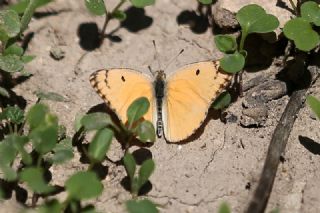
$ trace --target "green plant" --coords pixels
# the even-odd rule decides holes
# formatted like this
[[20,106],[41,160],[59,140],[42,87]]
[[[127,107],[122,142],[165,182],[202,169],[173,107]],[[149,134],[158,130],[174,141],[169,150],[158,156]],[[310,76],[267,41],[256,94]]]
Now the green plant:
[[213,3],[213,0],[197,0],[202,4],[209,5]]
[[[121,10],[122,5],[128,1],[126,0],[119,0],[118,4],[111,10],[108,10],[107,8],[104,0],[84,0],[86,6],[90,13],[97,16],[105,16],[105,20],[102,28],[100,32],[100,38],[101,42],[103,41],[106,29],[110,20],[115,19],[119,20],[120,21],[124,21],[126,18],[126,14],[125,12]],[[130,2],[134,7],[141,8],[151,5],[155,4],[155,0],[130,0]]]
[[320,7],[316,2],[312,1],[307,1],[302,4],[300,8],[301,13],[299,15],[298,11],[297,6],[292,3],[292,5],[296,12],[297,17],[290,20],[285,24],[283,31],[285,36],[289,39],[293,41],[295,45],[298,49],[306,52],[316,48],[320,42],[319,30],[315,29],[320,26]]
[[225,54],[223,58],[220,60],[220,64],[223,70],[230,73],[237,73],[244,69],[245,63],[245,59],[247,55],[246,51],[244,49],[244,43],[248,35],[252,33],[266,33],[271,32],[279,26],[279,22],[277,18],[271,14],[267,14],[265,10],[260,6],[255,4],[251,4],[243,7],[237,12],[236,17],[241,27],[241,33],[240,44],[238,44],[234,36],[226,35],[221,35],[215,36],[214,40],[216,45],[219,50]]
[[129,212],[136,212],[135,209],[144,208],[148,209],[151,208],[150,212],[158,212],[155,206],[150,200],[144,200],[138,201],[138,194],[142,186],[148,181],[154,170],[155,164],[152,159],[145,160],[142,164],[137,175],[135,174],[137,165],[133,155],[129,153],[128,149],[132,144],[134,137],[145,143],[155,142],[155,131],[152,123],[143,119],[144,114],[146,114],[150,106],[149,100],[143,97],[134,101],[129,107],[127,111],[127,115],[128,121],[124,124],[117,125],[113,122],[108,114],[99,112],[88,114],[84,116],[76,122],[76,128],[78,131],[82,128],[86,131],[90,131],[95,130],[96,132],[89,146],[87,153],[90,160],[90,164],[89,168],[92,168],[95,164],[100,163],[104,160],[111,143],[113,135],[113,130],[120,134],[117,135],[122,136],[121,140],[124,144],[125,154],[123,158],[123,163],[130,181],[130,188],[134,200],[128,201],[127,206]]
[[[44,5],[51,1],[45,0],[23,0],[18,3],[14,5],[9,6],[8,9],[2,10],[0,12],[0,39],[1,43],[0,52],[0,68],[1,72],[5,72],[11,74],[16,72],[25,73],[23,69],[25,64],[33,60],[35,56],[24,55],[25,50],[18,44],[18,40],[22,37],[23,33],[27,28],[30,21],[37,7]],[[7,97],[9,97],[9,93],[6,88],[0,85],[0,95]]]
[[316,97],[309,95],[306,100],[307,100],[307,103],[312,110],[314,112],[318,119],[320,119],[320,99],[319,101]]

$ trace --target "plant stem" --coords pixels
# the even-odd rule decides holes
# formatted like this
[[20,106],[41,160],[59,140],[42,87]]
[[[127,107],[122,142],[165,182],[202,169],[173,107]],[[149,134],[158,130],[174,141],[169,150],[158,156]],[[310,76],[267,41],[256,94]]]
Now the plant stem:
[[244,47],[244,43],[246,38],[248,34],[246,29],[242,29],[241,38],[240,42],[239,51],[242,51]]
[[292,8],[293,8],[294,11],[296,16],[298,15],[298,11],[297,7],[294,3],[293,0],[289,0],[290,3]]
[[26,9],[21,19],[21,29],[20,34],[21,34],[27,29],[28,25],[31,20],[32,17],[34,13],[36,8],[37,0],[30,0],[29,4]]
[[103,41],[106,29],[109,22],[113,17],[113,14],[124,4],[126,0],[120,0],[120,1],[112,11],[111,13],[107,12],[106,11],[105,21],[102,29],[100,33],[100,41]]

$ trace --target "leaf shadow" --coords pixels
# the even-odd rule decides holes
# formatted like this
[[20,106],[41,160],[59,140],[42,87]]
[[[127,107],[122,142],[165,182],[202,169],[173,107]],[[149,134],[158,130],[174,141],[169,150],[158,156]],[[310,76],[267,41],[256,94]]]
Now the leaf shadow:
[[307,150],[316,155],[320,155],[320,144],[316,142],[312,139],[308,137],[302,136],[300,135],[298,138],[301,145],[303,145]]

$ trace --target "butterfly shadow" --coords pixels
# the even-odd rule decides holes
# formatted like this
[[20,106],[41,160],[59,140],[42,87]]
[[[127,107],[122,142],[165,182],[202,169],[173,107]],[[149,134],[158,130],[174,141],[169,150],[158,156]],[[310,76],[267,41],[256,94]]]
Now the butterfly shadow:
[[210,108],[205,119],[198,129],[195,130],[192,134],[192,135],[185,139],[178,142],[179,143],[167,141],[168,144],[177,144],[181,145],[182,144],[186,144],[190,142],[194,141],[200,138],[200,137],[203,133],[207,124],[208,124],[211,119],[216,120],[221,119],[221,111],[219,110],[215,110],[211,108]]
[[320,144],[316,142],[312,139],[308,137],[303,136],[299,136],[298,138],[301,145],[303,145],[307,150],[316,155],[320,155]]

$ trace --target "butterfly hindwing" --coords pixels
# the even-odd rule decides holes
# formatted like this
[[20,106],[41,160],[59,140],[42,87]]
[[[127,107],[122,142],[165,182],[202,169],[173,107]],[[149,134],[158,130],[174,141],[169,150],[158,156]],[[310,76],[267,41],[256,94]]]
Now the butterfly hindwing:
[[196,129],[200,126],[205,119],[210,106],[214,100],[228,84],[231,78],[231,75],[219,70],[219,66],[218,62],[207,61],[209,62],[200,62],[188,65],[182,68],[169,77],[166,84],[165,95],[162,108],[162,117],[164,124],[164,133],[167,140],[171,142],[177,142],[185,139],[192,135]]
[[90,76],[90,82],[93,87],[101,97],[108,105],[111,109],[115,111],[120,120],[125,123],[127,120],[127,110],[131,103],[136,99],[142,97],[146,97],[150,103],[150,107],[148,113],[143,117],[147,120],[149,120],[155,123],[155,121],[153,109],[155,108],[154,93],[153,85],[150,79],[146,76],[136,71],[129,69],[112,69],[108,70],[101,70],[97,71]]

